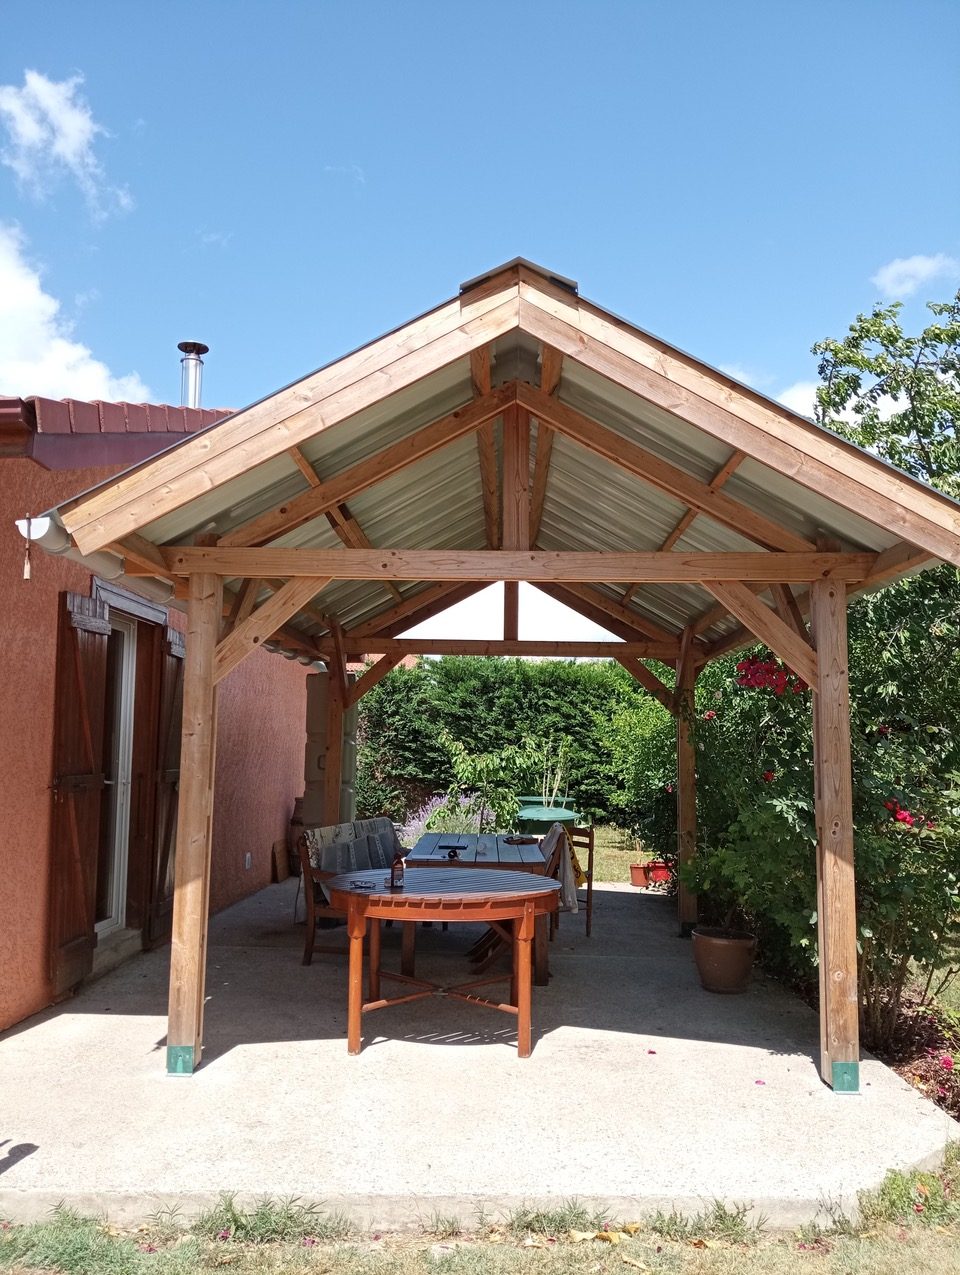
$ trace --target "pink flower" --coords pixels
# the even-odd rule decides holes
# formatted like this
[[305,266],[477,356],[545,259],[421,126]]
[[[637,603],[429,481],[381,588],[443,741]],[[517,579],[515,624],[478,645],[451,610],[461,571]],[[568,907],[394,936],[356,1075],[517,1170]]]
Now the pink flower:
[[765,1081],[761,1079],[757,1079],[756,1081],[755,1079],[755,1085],[763,1086],[767,1083]]
[[907,811],[903,809],[898,809],[895,813],[895,820],[904,824],[909,827],[914,826],[914,817]]
[[765,782],[772,782],[776,776],[776,772],[773,770],[765,770],[762,775],[762,780]]
[[915,1212],[919,1214],[923,1213],[925,1210],[923,1204],[917,1203],[913,1206]]
[[217,1240],[225,1241],[229,1239],[231,1235],[231,1231],[227,1228],[220,1230],[217,1234]]
[[704,720],[708,720],[707,721],[715,719],[717,715],[715,711],[709,710],[703,714]]
[[317,1241],[314,1237],[309,1236],[305,1236],[302,1240],[302,1246],[308,1247],[316,1245]]
[[890,725],[882,724],[877,727],[879,735],[885,736],[889,735],[891,730]]
[[668,784],[664,786],[667,793],[673,793],[673,784]]
[[942,1068],[948,1071],[952,1071],[954,1068],[954,1058],[950,1055],[943,1055],[940,1059],[940,1064]]

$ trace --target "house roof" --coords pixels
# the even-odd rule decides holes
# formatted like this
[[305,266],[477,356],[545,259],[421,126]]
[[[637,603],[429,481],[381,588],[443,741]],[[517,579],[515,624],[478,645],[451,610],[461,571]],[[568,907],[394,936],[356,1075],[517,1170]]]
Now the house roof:
[[[606,557],[594,576],[551,581],[528,554],[531,581],[609,628],[617,636],[676,642],[685,631],[713,651],[735,638],[739,624],[723,601],[681,565],[691,554],[768,555],[779,564],[831,542],[843,553],[861,555],[848,571],[850,589],[868,590],[939,558],[960,564],[960,505],[829,432],[581,297],[576,283],[518,259],[464,284],[454,299],[221,421],[52,512],[82,554],[105,550],[122,556],[131,572],[176,573],[172,552],[202,536],[231,551],[243,546],[315,551],[316,576],[335,576],[318,597],[291,615],[285,631],[321,645],[342,628],[349,647],[375,633],[390,636],[481,586],[456,568],[456,555],[504,547],[564,554],[674,554],[677,577],[631,581]],[[370,548],[435,551],[436,574],[401,581],[386,562],[382,578],[339,578],[353,551]],[[796,576],[788,603],[802,610],[807,585]],[[783,606],[784,596],[754,581],[753,592]],[[261,580],[261,598],[280,586]]]
[[25,398],[0,398],[0,456],[28,456],[49,468],[79,468],[136,463],[231,414],[229,409],[198,409],[161,404],[53,399],[38,396]]

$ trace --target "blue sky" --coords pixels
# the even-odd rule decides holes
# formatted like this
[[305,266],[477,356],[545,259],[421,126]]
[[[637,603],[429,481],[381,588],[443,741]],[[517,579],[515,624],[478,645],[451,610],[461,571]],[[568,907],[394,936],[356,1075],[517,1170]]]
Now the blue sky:
[[810,344],[842,333],[858,311],[899,295],[911,322],[960,283],[958,147],[960,7],[955,0],[789,0],[779,3],[390,3],[225,2],[144,4],[42,0],[4,9],[0,72],[0,394],[179,399],[178,341],[188,337],[208,343],[204,404],[241,407],[454,294],[461,280],[520,254],[578,280],[583,295],[802,410],[816,371]]

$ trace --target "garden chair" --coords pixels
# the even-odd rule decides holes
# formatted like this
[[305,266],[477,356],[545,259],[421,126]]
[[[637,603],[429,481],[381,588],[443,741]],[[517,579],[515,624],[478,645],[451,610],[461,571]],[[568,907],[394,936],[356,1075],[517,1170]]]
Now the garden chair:
[[591,937],[592,923],[594,865],[594,830],[592,826],[567,828],[567,832],[576,865],[580,870],[580,875],[585,879],[578,882],[578,888],[586,887],[585,911],[586,915],[586,936]]
[[353,848],[349,842],[334,843],[326,846],[319,846],[313,829],[305,829],[298,838],[298,850],[303,878],[306,907],[306,932],[302,965],[311,965],[314,950],[340,954],[346,950],[344,946],[317,945],[315,941],[317,923],[320,918],[344,922],[345,914],[331,906],[323,889],[323,882],[339,874],[355,870]]

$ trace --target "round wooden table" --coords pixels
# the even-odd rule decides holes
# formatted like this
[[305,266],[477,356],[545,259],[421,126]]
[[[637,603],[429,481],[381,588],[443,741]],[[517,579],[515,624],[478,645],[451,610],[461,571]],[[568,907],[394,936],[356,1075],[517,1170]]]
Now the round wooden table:
[[[526,872],[486,870],[482,872],[440,868],[406,870],[403,890],[390,890],[388,870],[376,869],[337,876],[323,883],[333,907],[346,912],[349,942],[348,1015],[348,1053],[359,1054],[361,1047],[361,1018],[365,1012],[438,994],[449,995],[517,1016],[518,1057],[528,1057],[531,1049],[532,954],[536,917],[558,910],[559,882]],[[420,921],[471,922],[493,925],[508,923],[512,926],[513,952],[510,1001],[506,1004],[474,994],[476,988],[502,979],[503,975],[447,986],[380,969],[380,927],[383,919],[407,923]],[[387,999],[380,996],[381,977],[419,987],[418,992]],[[369,918],[370,922],[368,1002],[363,1001],[363,948]]]

